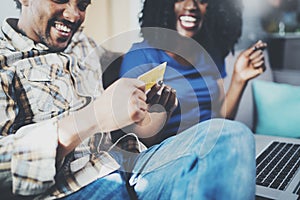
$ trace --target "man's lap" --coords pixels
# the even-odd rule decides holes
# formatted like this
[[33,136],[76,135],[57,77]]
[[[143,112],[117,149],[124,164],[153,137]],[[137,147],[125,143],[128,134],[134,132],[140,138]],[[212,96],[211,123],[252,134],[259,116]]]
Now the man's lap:
[[[161,167],[168,163],[183,157],[197,155],[200,159],[206,157],[217,145],[221,145],[231,148],[237,143],[246,143],[244,148],[240,151],[248,151],[248,155],[254,154],[254,137],[250,130],[244,125],[238,122],[221,119],[213,119],[198,124],[175,136],[169,138],[159,144],[152,147],[138,155],[136,161],[133,171],[135,173],[139,173],[142,168],[143,173],[151,172],[157,168]],[[145,163],[151,163],[148,165]]]
[[[177,135],[166,140],[160,144],[152,147],[138,156],[133,171],[133,175],[129,181],[130,184],[135,186],[135,190],[141,198],[146,194],[152,195],[156,194],[160,197],[167,194],[169,191],[169,195],[177,199],[191,197],[205,197],[209,191],[215,190],[206,183],[213,181],[213,185],[224,189],[223,194],[228,196],[222,198],[227,198],[235,192],[231,190],[240,186],[243,188],[243,184],[250,191],[240,198],[251,199],[254,194],[255,178],[255,163],[254,140],[251,131],[245,126],[240,123],[221,119],[216,119],[203,122]],[[236,186],[225,185],[229,183],[235,184],[239,182],[237,179],[244,182]],[[158,185],[165,185],[174,191],[170,191]],[[236,178],[229,177],[236,173]],[[162,191],[158,195],[158,189]],[[154,190],[153,185],[156,187]]]
[[123,200],[130,199],[130,197],[127,191],[126,187],[126,183],[123,178],[121,173],[118,171],[116,171],[102,178],[98,179],[85,187],[74,193],[62,199],[67,200],[76,200],[81,199],[98,200],[103,199],[118,200],[122,199]]
[[[254,196],[255,174],[254,145],[253,136],[249,129],[239,123],[221,119],[215,119],[206,121],[194,126],[178,135],[171,137],[160,143],[139,154],[132,154],[132,156],[126,157],[128,163],[134,163],[134,166],[123,168],[124,172],[116,172],[106,177],[99,179],[85,188],[81,189],[79,193],[86,195],[90,192],[99,199],[102,199],[103,194],[100,190],[105,190],[107,197],[119,198],[123,195],[122,199],[129,198],[129,194],[126,189],[126,184],[127,178],[121,175],[126,173],[132,175],[128,181],[137,194],[138,198],[144,199],[167,198],[171,197],[177,199],[190,197],[192,198],[209,196],[214,194],[210,194],[217,188],[213,188],[209,185],[213,185],[224,189],[223,194],[229,197],[234,192],[231,190],[238,186],[225,185],[229,183],[236,184],[237,180],[231,178],[232,174],[237,173],[237,179],[245,178],[240,186],[245,187],[249,185],[247,189],[251,190],[243,197],[251,198],[252,192]],[[70,199],[80,197],[73,194]],[[117,181],[112,181],[111,177],[115,177]],[[207,184],[207,181],[213,181],[213,184]],[[241,158],[241,154],[247,155]],[[99,191],[98,194],[93,191]],[[119,162],[123,161],[119,158]]]

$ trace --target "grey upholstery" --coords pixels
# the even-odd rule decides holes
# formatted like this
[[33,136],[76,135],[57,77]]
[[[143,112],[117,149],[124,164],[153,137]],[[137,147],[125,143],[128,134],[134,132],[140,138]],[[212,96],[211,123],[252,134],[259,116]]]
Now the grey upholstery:
[[283,69],[281,70],[273,70],[274,81],[280,83],[286,83],[291,85],[300,86],[300,70],[298,69]]

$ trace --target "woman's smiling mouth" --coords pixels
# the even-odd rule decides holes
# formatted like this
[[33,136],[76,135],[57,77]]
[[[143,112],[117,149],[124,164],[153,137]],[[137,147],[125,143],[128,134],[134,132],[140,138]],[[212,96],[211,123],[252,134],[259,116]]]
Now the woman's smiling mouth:
[[188,29],[193,29],[199,26],[199,24],[200,20],[194,16],[188,15],[183,15],[179,17],[179,20],[182,27]]

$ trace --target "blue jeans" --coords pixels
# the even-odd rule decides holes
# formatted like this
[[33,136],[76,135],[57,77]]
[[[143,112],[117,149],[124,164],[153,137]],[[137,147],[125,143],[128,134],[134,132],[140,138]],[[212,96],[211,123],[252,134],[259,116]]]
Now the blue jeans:
[[[206,121],[194,126],[178,135],[169,138],[162,142],[135,156],[121,156],[115,152],[112,153],[120,163],[125,160],[127,166],[122,170],[113,173],[96,181],[77,192],[67,197],[66,199],[99,199],[167,199],[177,200],[196,199],[212,199],[241,200],[254,199],[255,193],[255,148],[253,135],[247,127],[238,122],[221,119],[214,119]],[[131,173],[125,173],[129,169]],[[126,174],[131,176],[127,178]]]

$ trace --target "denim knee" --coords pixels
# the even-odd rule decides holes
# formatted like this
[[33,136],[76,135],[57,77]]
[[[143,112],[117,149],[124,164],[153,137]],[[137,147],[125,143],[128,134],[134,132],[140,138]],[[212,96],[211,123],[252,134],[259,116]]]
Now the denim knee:
[[240,122],[224,119],[215,118],[215,119],[208,120],[197,125],[193,127],[194,131],[189,131],[194,133],[193,136],[193,140],[196,144],[200,140],[199,144],[200,148],[200,157],[202,157],[209,153],[216,145],[221,145],[225,147],[230,148],[230,146],[239,145],[244,145],[242,149],[247,148],[252,150],[256,148],[254,148],[254,138],[253,134],[249,128],[245,125]]
[[244,145],[254,146],[255,143],[254,138],[253,132],[244,124],[238,121],[226,120],[225,123],[224,130],[222,133],[225,137],[228,136],[233,139],[235,138],[233,137],[237,137],[237,138],[240,142],[246,144]]
[[251,141],[253,141],[253,134],[251,130],[244,124],[240,122],[226,119],[220,118],[216,118],[214,119],[208,120],[197,125],[202,126],[206,126],[208,127],[207,131],[208,133],[206,134],[220,134],[220,136],[226,137],[231,136],[229,137],[233,137],[237,136],[245,139]]

